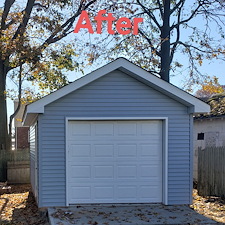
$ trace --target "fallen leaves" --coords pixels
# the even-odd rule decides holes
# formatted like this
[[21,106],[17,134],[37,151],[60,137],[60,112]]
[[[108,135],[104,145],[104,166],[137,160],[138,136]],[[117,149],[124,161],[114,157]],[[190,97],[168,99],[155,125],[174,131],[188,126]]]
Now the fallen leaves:
[[30,185],[12,185],[11,187],[11,191],[10,193],[4,192],[1,193],[0,198],[0,224],[32,225],[48,225],[48,223],[44,217],[40,217],[39,212],[34,199],[33,195],[31,191]]
[[[12,185],[11,193],[2,193],[0,196],[0,224],[33,225],[48,225],[50,224],[46,221],[46,217],[41,217],[40,215],[33,196],[31,192],[30,185]],[[199,196],[195,188],[193,191],[193,203],[190,207],[193,209],[200,214],[201,214],[218,222],[225,223],[225,200],[217,197],[206,198]],[[71,224],[75,224],[84,214],[88,218],[89,224],[93,225],[97,225],[99,223],[93,219],[92,215],[88,216],[87,211],[83,210],[76,214],[73,214],[68,208],[64,210],[58,211],[57,210],[54,216],[60,219],[64,216],[64,221],[70,222]],[[104,219],[108,218],[108,221],[104,221],[103,224],[106,225],[110,224],[111,220],[117,221],[121,219],[124,223],[133,222],[129,220],[129,216],[123,218],[118,218],[116,211],[114,213],[110,212],[98,211],[94,210],[93,214],[100,216]],[[149,215],[154,216],[161,220],[160,215],[153,211],[146,211],[145,213],[137,208],[133,213],[135,216],[143,221],[150,222],[148,216]],[[174,220],[177,218],[171,215],[170,219]],[[168,211],[172,211],[175,209],[168,209]],[[77,206],[78,209],[82,206]],[[129,214],[129,212],[124,212],[127,213]]]
[[193,192],[193,203],[191,206],[196,212],[214,220],[221,223],[225,223],[225,201],[222,199],[218,197],[208,197],[206,198],[199,196],[196,189],[194,189]]

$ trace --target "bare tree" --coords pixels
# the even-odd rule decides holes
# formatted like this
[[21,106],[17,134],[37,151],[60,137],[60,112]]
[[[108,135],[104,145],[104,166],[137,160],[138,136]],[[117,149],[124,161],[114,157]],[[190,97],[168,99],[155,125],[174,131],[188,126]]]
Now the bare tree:
[[[140,0],[127,0],[126,2],[122,1],[111,1],[111,5],[103,4],[104,7],[113,12],[117,17],[126,16],[131,19],[135,17],[140,17],[144,18],[144,22],[139,29],[139,35],[121,35],[117,34],[104,37],[104,42],[101,38],[99,45],[94,44],[90,45],[93,53],[88,52],[90,58],[104,55],[105,58],[111,60],[119,56],[124,55],[132,61],[149,71],[159,76],[166,81],[170,82],[170,71],[183,67],[183,62],[175,57],[178,52],[186,56],[188,63],[189,74],[191,81],[196,82],[202,75],[199,69],[204,60],[220,59],[223,60],[225,55],[224,46],[225,5],[224,1],[212,0],[198,0],[194,1],[186,0],[154,0],[150,1]],[[110,46],[109,51],[106,51],[107,46]],[[189,36],[184,36],[185,32]],[[102,45],[105,41],[105,46]],[[102,49],[102,55],[100,52]]]

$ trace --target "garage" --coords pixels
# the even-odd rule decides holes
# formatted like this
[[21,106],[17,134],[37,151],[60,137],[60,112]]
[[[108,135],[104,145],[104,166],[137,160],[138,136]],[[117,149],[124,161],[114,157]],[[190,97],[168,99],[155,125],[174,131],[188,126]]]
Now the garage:
[[158,120],[148,120],[138,121],[68,121],[68,136],[67,143],[68,147],[67,168],[68,204],[88,203],[144,203],[148,202],[155,203],[162,202],[162,121]]
[[123,58],[118,59],[82,77],[39,100],[27,106],[23,119],[23,124],[30,127],[30,133],[31,185],[39,207],[51,207],[60,206],[65,207],[70,205],[98,203],[161,203],[167,205],[192,204],[193,170],[193,117],[195,113],[209,112],[210,108],[207,104]]

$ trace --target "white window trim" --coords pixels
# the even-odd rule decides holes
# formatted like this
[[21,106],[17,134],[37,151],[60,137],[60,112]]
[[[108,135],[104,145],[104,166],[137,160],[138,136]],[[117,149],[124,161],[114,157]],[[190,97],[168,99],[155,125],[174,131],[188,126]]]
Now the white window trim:
[[132,120],[136,121],[140,120],[159,120],[163,121],[163,133],[162,131],[163,137],[162,136],[163,142],[163,146],[162,144],[163,152],[163,158],[162,156],[163,162],[163,182],[162,186],[163,196],[162,202],[164,205],[168,205],[168,117],[66,117],[65,120],[65,136],[66,142],[65,146],[66,152],[66,206],[69,206],[68,185],[68,162],[68,150],[69,152],[68,145],[68,135],[67,137],[68,131],[68,127],[69,121],[125,121]]

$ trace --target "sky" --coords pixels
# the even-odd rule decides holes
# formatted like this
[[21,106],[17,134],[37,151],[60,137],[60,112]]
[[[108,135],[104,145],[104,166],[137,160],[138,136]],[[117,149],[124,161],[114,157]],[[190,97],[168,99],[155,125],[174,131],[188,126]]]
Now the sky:
[[[225,85],[225,62],[219,61],[220,60],[215,60],[210,62],[208,61],[203,61],[203,63],[200,69],[202,73],[207,75],[211,77],[215,76],[219,78],[219,82],[221,85]],[[181,88],[182,88],[183,84],[185,81],[186,73],[184,73],[184,74],[180,76],[176,76],[171,78],[171,83],[172,83],[177,86]],[[180,54],[179,57],[185,57]],[[195,91],[197,90],[195,89],[194,89]]]
[[[225,62],[223,62],[214,60],[212,61],[203,61],[203,63],[200,69],[202,73],[211,76],[217,76],[219,79],[219,83],[221,84],[225,84]],[[170,82],[175,85],[181,88],[183,87],[186,81],[187,73],[188,72],[184,71],[180,74],[175,76],[172,76]],[[69,81],[74,81],[74,80],[82,75],[81,73],[73,72],[69,72],[68,75]],[[100,62],[97,67],[94,65],[84,70],[85,74],[86,74],[96,69],[100,66],[102,66],[107,63],[105,62]],[[11,115],[13,112],[13,103],[9,99],[8,104],[8,115]],[[179,61],[185,61],[186,59],[184,55],[180,54],[176,55],[176,57],[182,60]],[[183,31],[182,35],[186,36],[188,35],[187,31]],[[8,89],[11,85],[9,80]],[[74,34],[74,33],[70,35],[78,35],[80,34]],[[216,38],[217,34],[215,31],[215,36]],[[173,73],[171,70],[171,75],[173,75]],[[202,23],[199,20],[198,23]],[[187,1],[191,1],[193,0],[189,0]]]

